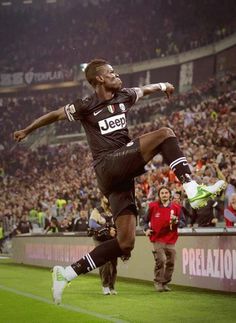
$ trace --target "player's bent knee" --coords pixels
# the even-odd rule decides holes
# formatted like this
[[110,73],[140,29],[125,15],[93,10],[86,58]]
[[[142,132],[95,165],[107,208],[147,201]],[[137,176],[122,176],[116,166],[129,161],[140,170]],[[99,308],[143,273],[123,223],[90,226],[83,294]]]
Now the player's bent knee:
[[135,239],[130,239],[126,241],[119,241],[119,244],[122,251],[124,255],[130,255],[130,254],[134,247]]
[[176,136],[174,132],[171,128],[165,127],[163,127],[158,130],[163,133],[162,134],[162,135],[165,139],[170,137],[174,137]]

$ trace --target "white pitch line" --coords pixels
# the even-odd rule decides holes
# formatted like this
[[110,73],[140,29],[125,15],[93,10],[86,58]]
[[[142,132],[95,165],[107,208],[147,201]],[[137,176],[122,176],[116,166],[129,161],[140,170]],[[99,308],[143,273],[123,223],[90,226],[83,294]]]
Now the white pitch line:
[[0,256],[0,259],[10,259],[10,257],[4,256]]
[[[107,315],[105,315],[91,311],[75,306],[70,305],[66,304],[62,304],[57,308],[62,308],[76,312],[85,314],[99,318],[105,320],[112,322],[119,323],[128,323],[128,321],[120,320]],[[53,301],[49,300],[50,299],[45,298],[29,293],[24,292],[11,288],[1,285],[0,284],[0,289],[3,290],[22,296],[32,299],[37,300],[43,302],[47,304],[54,305]]]

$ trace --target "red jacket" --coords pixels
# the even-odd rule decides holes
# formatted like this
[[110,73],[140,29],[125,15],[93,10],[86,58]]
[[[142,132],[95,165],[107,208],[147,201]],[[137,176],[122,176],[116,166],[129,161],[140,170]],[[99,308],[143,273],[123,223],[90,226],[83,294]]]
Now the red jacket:
[[150,242],[162,242],[168,244],[175,244],[178,238],[178,233],[177,229],[178,227],[178,223],[171,226],[170,223],[170,219],[171,213],[178,217],[178,220],[180,220],[181,208],[180,206],[174,203],[170,203],[167,207],[163,206],[160,202],[153,202],[149,204],[149,211],[148,216],[149,226],[154,233],[150,236]]

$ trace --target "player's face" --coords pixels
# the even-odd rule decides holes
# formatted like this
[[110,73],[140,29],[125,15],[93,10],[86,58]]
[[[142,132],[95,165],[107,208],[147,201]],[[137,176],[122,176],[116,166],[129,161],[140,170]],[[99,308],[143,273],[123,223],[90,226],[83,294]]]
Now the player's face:
[[162,203],[165,203],[169,201],[170,199],[170,192],[166,189],[163,188],[163,190],[162,188],[159,194],[160,199]]
[[111,65],[103,65],[99,74],[102,80],[103,84],[103,85],[107,90],[111,90],[116,91],[120,90],[122,86],[122,82],[120,78],[119,79],[119,74],[114,71]]

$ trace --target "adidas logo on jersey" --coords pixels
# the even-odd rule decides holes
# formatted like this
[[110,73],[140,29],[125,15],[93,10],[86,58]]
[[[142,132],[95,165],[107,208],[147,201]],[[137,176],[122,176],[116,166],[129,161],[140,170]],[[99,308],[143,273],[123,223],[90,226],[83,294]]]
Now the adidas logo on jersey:
[[124,113],[122,114],[116,115],[112,117],[108,118],[105,119],[98,122],[100,128],[101,134],[107,134],[115,131],[121,129],[125,128],[127,124],[125,115]]

